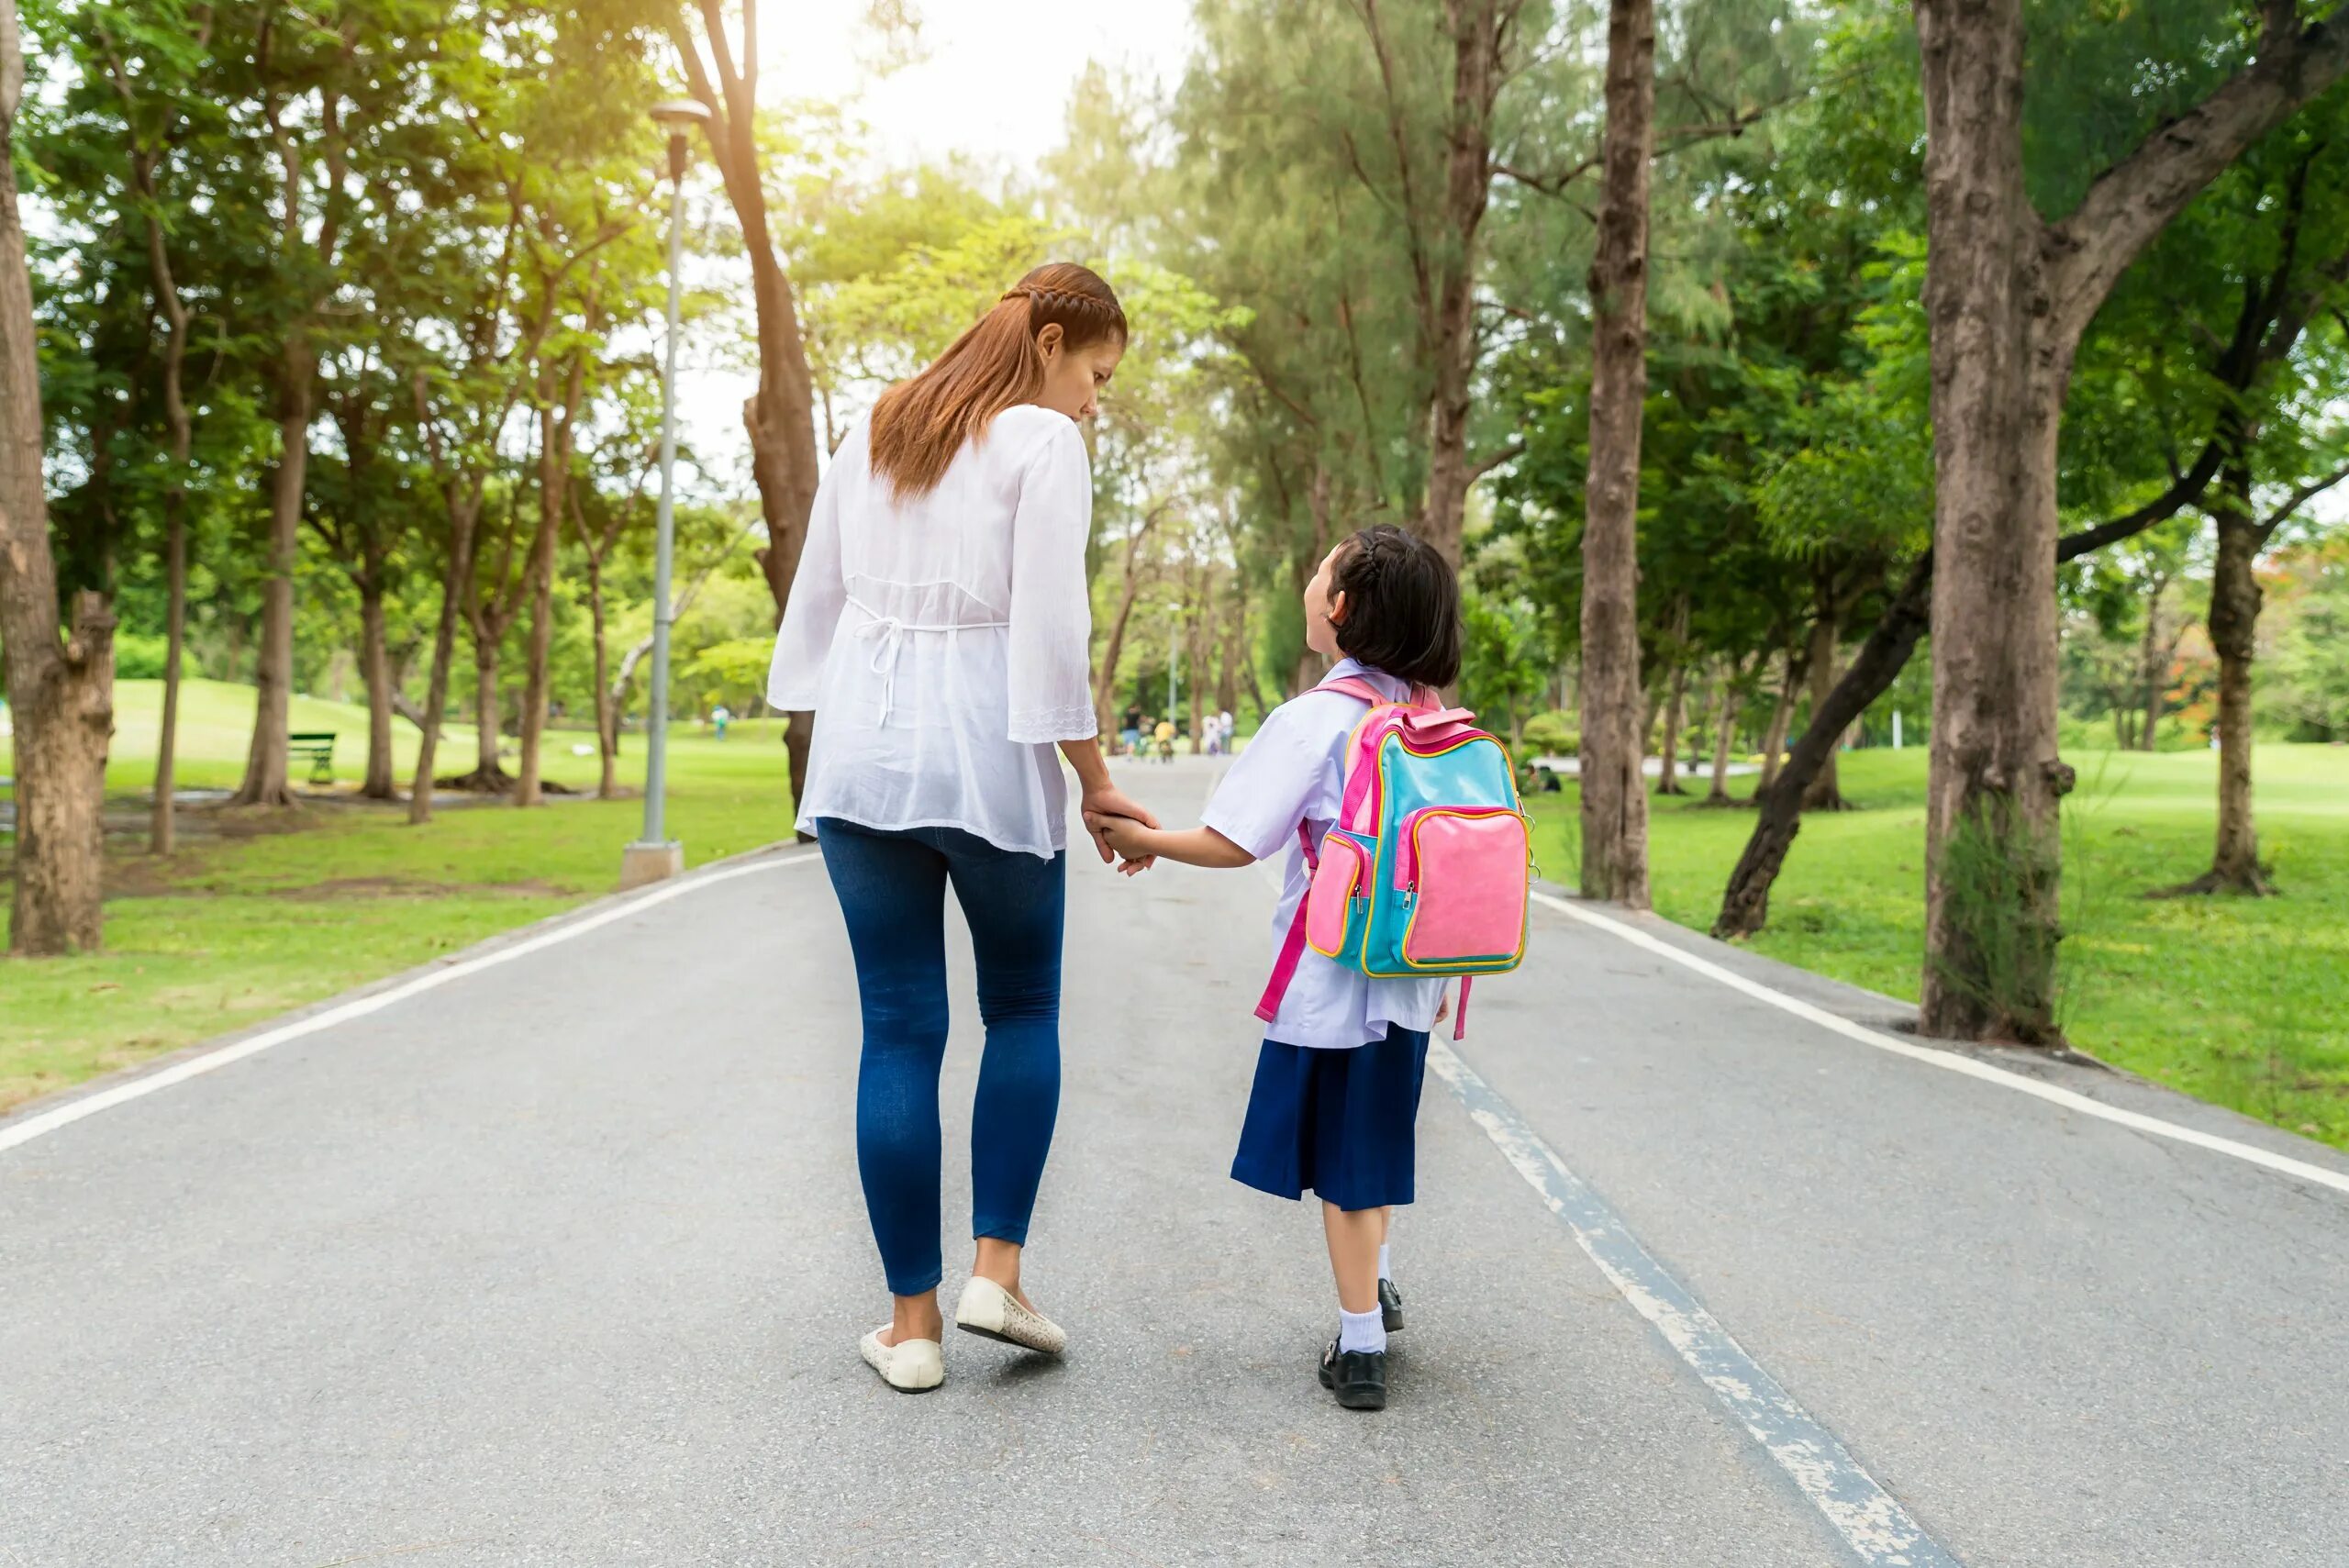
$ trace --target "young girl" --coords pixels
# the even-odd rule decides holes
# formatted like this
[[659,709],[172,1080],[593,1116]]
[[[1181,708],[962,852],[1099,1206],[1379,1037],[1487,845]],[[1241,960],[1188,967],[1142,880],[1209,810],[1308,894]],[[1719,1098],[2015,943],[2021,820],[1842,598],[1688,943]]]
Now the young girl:
[[[1401,1301],[1389,1272],[1386,1236],[1392,1207],[1414,1201],[1414,1129],[1431,1029],[1444,1009],[1443,980],[1374,980],[1308,949],[1267,1030],[1231,1175],[1243,1184],[1294,1201],[1308,1188],[1319,1195],[1340,1307],[1340,1331],[1320,1357],[1319,1380],[1348,1409],[1383,1409],[1386,1397],[1386,1334],[1402,1327]],[[1309,877],[1297,830],[1302,822],[1317,844],[1340,814],[1345,747],[1366,706],[1346,693],[1315,689],[1275,709],[1230,768],[1195,829],[1163,831],[1123,817],[1087,817],[1089,824],[1136,870],[1154,856],[1205,867],[1237,868],[1286,850],[1286,876],[1274,927],[1276,942],[1288,929]],[[1384,525],[1361,530],[1330,551],[1303,596],[1308,646],[1339,661],[1330,678],[1355,677],[1400,702],[1416,687],[1442,688],[1457,678],[1463,639],[1455,573],[1436,550],[1402,529]]]

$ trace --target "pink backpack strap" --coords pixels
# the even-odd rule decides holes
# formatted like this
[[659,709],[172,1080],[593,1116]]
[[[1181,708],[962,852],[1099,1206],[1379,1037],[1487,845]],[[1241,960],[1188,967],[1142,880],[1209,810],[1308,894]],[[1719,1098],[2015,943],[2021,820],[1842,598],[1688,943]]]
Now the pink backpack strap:
[[1353,696],[1375,706],[1387,703],[1391,700],[1379,692],[1367,682],[1357,677],[1347,676],[1326,680],[1316,686],[1313,690],[1333,692]]
[[1305,945],[1308,911],[1310,900],[1310,873],[1318,869],[1318,856],[1308,825],[1300,821],[1297,833],[1308,873],[1308,886],[1299,901],[1265,988],[1255,1009],[1255,1016],[1266,1023],[1273,1022],[1301,960]]

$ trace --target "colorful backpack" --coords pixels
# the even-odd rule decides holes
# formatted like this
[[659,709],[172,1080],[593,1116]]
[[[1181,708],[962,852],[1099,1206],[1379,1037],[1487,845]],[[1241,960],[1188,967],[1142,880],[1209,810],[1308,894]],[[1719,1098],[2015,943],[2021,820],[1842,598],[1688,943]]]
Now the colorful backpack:
[[1307,823],[1297,829],[1311,878],[1256,1012],[1272,1022],[1306,947],[1375,978],[1463,977],[1453,1039],[1464,1037],[1470,976],[1513,970],[1523,958],[1531,872],[1529,834],[1508,751],[1495,737],[1473,727],[1471,711],[1439,707],[1435,693],[1419,688],[1405,704],[1392,702],[1362,679],[1325,681],[1317,690],[1344,693],[1371,704],[1347,742],[1341,814],[1317,850]]

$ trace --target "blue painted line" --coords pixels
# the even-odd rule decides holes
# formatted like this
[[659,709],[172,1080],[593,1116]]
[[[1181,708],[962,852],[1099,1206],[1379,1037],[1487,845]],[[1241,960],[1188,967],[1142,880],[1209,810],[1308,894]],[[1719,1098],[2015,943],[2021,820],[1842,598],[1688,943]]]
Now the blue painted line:
[[1639,1242],[1616,1210],[1569,1168],[1513,1107],[1442,1041],[1433,1041],[1427,1062],[1613,1285],[1658,1332],[1773,1460],[1867,1568],[1962,1568],[1956,1558],[1924,1531],[1827,1429],[1820,1426]]

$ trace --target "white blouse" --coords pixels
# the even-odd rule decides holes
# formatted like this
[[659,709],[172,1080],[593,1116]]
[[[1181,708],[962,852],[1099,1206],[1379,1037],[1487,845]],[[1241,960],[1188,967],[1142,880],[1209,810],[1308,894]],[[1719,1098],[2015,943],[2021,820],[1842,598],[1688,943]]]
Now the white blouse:
[[1006,411],[957,455],[931,492],[900,501],[871,466],[865,421],[857,423],[833,456],[814,503],[804,550],[777,639],[766,695],[776,709],[816,713],[799,828],[828,817],[881,828],[959,828],[1004,849],[1048,857],[1065,848],[1066,784],[1053,743],[1096,734],[1090,684],[1090,606],[1085,560],[1092,498],[1089,460],[1077,425],[1060,413],[1025,404]]

